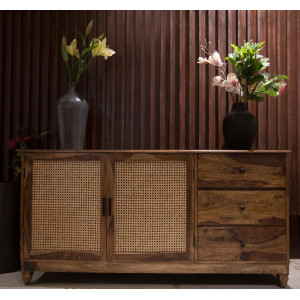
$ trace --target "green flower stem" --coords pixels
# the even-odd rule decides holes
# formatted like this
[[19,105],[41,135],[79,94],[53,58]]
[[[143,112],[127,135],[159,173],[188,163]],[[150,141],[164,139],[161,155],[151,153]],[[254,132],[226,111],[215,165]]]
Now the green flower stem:
[[[72,64],[71,73],[73,76],[74,70],[74,58],[72,55]],[[74,78],[71,78],[71,81],[74,81],[72,79]]]
[[71,82],[71,75],[69,66],[68,62],[66,62],[68,73],[69,82]]
[[91,63],[95,58],[96,57],[92,57],[88,63],[86,65],[81,73],[79,71],[79,67],[78,70],[76,78],[76,83],[78,83],[81,75],[87,70]]

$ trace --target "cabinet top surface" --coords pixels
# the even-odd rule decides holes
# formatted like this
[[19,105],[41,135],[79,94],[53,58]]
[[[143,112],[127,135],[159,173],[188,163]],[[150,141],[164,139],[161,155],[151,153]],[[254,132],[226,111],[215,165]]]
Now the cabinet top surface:
[[27,153],[179,153],[204,154],[233,153],[287,153],[293,152],[289,150],[66,150],[50,149],[52,150],[47,149],[39,150],[32,149],[30,150],[22,150],[22,152]]

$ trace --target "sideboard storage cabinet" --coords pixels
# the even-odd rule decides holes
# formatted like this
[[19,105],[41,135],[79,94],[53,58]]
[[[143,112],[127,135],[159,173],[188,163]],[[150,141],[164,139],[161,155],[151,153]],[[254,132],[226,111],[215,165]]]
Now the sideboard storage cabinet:
[[65,272],[134,273],[240,273],[277,274],[281,286],[286,286],[289,269],[289,227],[288,223],[289,183],[289,151],[117,151],[89,151],[29,150],[22,153],[21,246],[21,266],[24,283],[29,284],[34,271]]

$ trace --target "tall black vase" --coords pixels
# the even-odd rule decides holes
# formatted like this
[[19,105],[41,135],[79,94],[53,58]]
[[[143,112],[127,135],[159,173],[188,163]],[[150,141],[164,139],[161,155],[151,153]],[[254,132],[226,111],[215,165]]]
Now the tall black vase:
[[223,121],[223,133],[227,149],[234,150],[250,150],[254,142],[257,133],[257,129],[256,120],[253,114],[248,111],[245,103],[234,103],[231,110],[225,117]]
[[16,183],[6,182],[8,183],[0,182],[0,273],[6,273],[15,271],[20,270],[20,184]]

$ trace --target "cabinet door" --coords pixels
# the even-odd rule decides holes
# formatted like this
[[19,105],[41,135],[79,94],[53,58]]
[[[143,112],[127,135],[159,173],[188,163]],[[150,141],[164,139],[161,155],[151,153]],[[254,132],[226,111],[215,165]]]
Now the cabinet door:
[[193,231],[193,219],[192,215],[193,205],[193,156],[188,154],[154,154],[137,153],[133,154],[113,154],[109,156],[108,169],[109,182],[108,193],[109,209],[107,238],[108,244],[108,259],[113,260],[188,260],[193,259],[193,247],[192,243]]
[[24,161],[25,169],[25,177],[22,181],[23,218],[21,221],[23,225],[23,258],[71,259],[89,260],[106,258],[106,220],[103,214],[102,199],[105,193],[104,187],[105,155],[81,153],[63,152],[45,154],[41,153],[26,154]]

